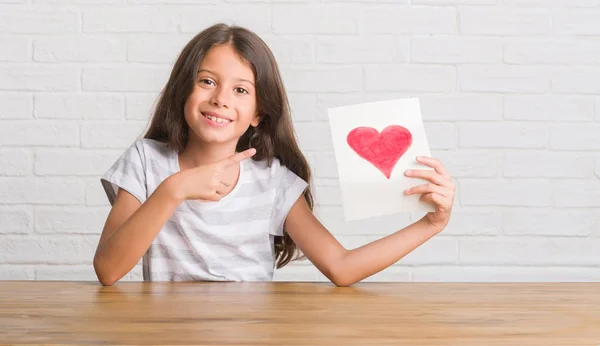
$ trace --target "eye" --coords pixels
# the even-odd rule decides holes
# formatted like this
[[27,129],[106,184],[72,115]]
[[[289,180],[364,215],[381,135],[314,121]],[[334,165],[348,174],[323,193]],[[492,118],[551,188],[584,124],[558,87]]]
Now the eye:
[[200,78],[199,83],[203,84],[214,85],[214,82],[212,80],[204,78],[205,79],[201,79]]
[[239,87],[234,89],[236,90],[236,91],[243,94],[248,94],[248,91],[246,89]]

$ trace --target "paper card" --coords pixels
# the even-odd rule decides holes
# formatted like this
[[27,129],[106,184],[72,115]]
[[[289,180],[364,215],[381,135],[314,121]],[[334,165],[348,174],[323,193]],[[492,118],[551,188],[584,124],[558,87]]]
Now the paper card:
[[429,182],[423,179],[411,178],[404,175],[406,169],[433,169],[416,161],[416,156],[430,156],[430,150],[422,121],[419,100],[415,98],[403,99],[366,103],[328,109],[328,113],[338,171],[345,217],[348,221],[406,212],[426,212],[435,210],[431,204],[419,201],[420,194],[404,196],[404,189]]

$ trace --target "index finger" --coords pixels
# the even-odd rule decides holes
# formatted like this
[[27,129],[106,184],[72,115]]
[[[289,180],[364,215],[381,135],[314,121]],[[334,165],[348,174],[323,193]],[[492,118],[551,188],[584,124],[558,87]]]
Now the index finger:
[[251,157],[256,153],[256,149],[255,148],[251,148],[244,151],[236,153],[233,155],[229,157],[224,160],[223,161],[226,166],[233,165],[238,163],[241,161]]
[[432,167],[438,173],[444,177],[449,180],[452,180],[450,175],[443,166],[440,161],[431,157],[420,156],[418,157],[417,158],[417,162],[418,161]]

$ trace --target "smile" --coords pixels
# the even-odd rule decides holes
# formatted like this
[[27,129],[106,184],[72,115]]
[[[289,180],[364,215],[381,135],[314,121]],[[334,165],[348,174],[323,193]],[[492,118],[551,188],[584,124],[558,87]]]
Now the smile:
[[205,119],[209,120],[212,124],[219,126],[224,126],[232,122],[231,121],[231,120],[225,118],[219,117],[216,116],[211,114],[201,113]]

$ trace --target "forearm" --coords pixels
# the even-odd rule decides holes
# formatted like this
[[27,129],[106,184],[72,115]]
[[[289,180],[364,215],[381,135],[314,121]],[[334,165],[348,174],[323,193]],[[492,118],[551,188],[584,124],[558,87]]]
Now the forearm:
[[99,279],[102,284],[110,285],[117,281],[129,272],[141,259],[162,227],[168,220],[181,202],[175,195],[168,184],[161,184],[154,192],[132,215],[99,246],[94,259],[94,266]]
[[346,286],[362,280],[374,274],[379,272],[393,264],[434,236],[440,232],[428,224],[426,220],[422,219],[392,234],[357,248],[348,251],[340,261],[337,272],[337,280],[339,285]]

